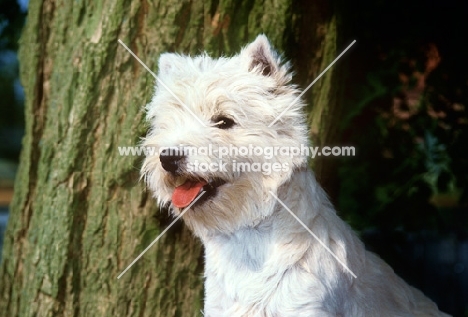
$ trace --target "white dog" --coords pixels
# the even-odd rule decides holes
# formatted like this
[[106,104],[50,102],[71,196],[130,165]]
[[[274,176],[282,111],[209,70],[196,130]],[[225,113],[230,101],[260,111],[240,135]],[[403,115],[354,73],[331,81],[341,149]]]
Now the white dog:
[[[362,316],[444,316],[433,302],[399,278],[388,265],[375,255],[366,251],[364,246],[347,224],[341,220],[309,169],[306,155],[256,155],[262,150],[307,147],[307,131],[298,89],[290,84],[291,74],[272,49],[266,37],[261,35],[234,57],[213,59],[206,55],[192,57],[166,53],[161,56],[159,62],[159,78],[163,84],[157,85],[155,95],[147,107],[147,117],[152,127],[143,145],[158,148],[158,155],[146,157],[141,173],[157,200],[164,205],[169,205],[174,215],[178,215],[189,206],[182,218],[204,244],[206,256],[205,275],[205,316],[216,317],[256,316],[261,317]],[[177,147],[180,151],[170,151],[170,147]],[[311,230],[306,230],[300,221]],[[279,116],[279,120],[269,126]]]

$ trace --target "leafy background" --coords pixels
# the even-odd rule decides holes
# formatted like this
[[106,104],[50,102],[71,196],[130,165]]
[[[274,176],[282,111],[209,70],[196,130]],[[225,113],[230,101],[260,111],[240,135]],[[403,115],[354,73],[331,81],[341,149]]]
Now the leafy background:
[[394,267],[395,271],[437,301],[440,307],[455,316],[468,316],[468,241],[467,237],[468,219],[468,118],[467,114],[468,98],[468,21],[464,16],[468,10],[468,3],[450,1],[362,1],[346,3],[343,13],[343,25],[347,25],[345,37],[356,37],[360,46],[367,48],[351,56],[345,85],[344,108],[345,116],[341,126],[342,143],[356,146],[358,155],[353,158],[343,158],[339,168],[337,204],[342,215],[361,235],[370,249],[375,251]]

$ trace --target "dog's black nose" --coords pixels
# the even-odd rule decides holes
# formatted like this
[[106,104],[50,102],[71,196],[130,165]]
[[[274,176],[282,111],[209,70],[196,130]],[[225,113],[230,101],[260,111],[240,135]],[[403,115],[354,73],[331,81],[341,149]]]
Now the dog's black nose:
[[167,172],[175,173],[179,167],[180,162],[185,156],[176,152],[174,154],[172,151],[166,150],[162,150],[160,156],[160,161],[164,170],[169,171]]

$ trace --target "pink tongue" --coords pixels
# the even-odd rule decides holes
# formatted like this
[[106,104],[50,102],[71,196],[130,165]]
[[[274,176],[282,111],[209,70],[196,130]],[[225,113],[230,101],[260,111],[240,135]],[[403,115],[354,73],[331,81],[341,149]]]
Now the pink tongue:
[[179,208],[183,208],[189,205],[196,197],[200,191],[203,186],[207,184],[206,182],[192,182],[187,180],[185,183],[175,188],[172,197],[172,202],[175,206]]

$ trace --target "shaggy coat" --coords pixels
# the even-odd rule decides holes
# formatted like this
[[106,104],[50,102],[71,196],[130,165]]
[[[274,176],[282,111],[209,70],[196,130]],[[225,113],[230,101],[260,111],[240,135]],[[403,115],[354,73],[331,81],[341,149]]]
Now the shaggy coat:
[[[307,131],[298,89],[290,83],[291,75],[287,64],[282,63],[265,36],[261,35],[238,54],[230,58],[213,59],[206,55],[194,57],[163,53],[159,61],[159,82],[152,100],[147,107],[147,116],[151,128],[144,142],[144,146],[156,148],[158,155],[147,155],[142,170],[142,174],[155,198],[177,215],[187,208],[182,217],[194,234],[200,238],[205,248],[205,298],[204,317],[289,317],[386,316],[390,317],[431,316],[448,316],[439,311],[436,305],[419,291],[408,285],[381,259],[367,250],[349,226],[337,216],[334,208],[308,168],[307,155],[285,155],[261,156],[236,152],[220,157],[221,149],[255,146],[263,148],[308,146]],[[211,148],[213,152],[200,151],[188,153],[168,154],[163,151],[171,147],[186,148]],[[280,169],[239,170],[239,162],[268,168],[275,164]],[[224,168],[193,169],[203,163],[215,165],[222,162]],[[308,227],[313,235],[282,205],[280,201]],[[204,192],[196,202],[194,195]],[[280,115],[279,120],[269,126]]]

